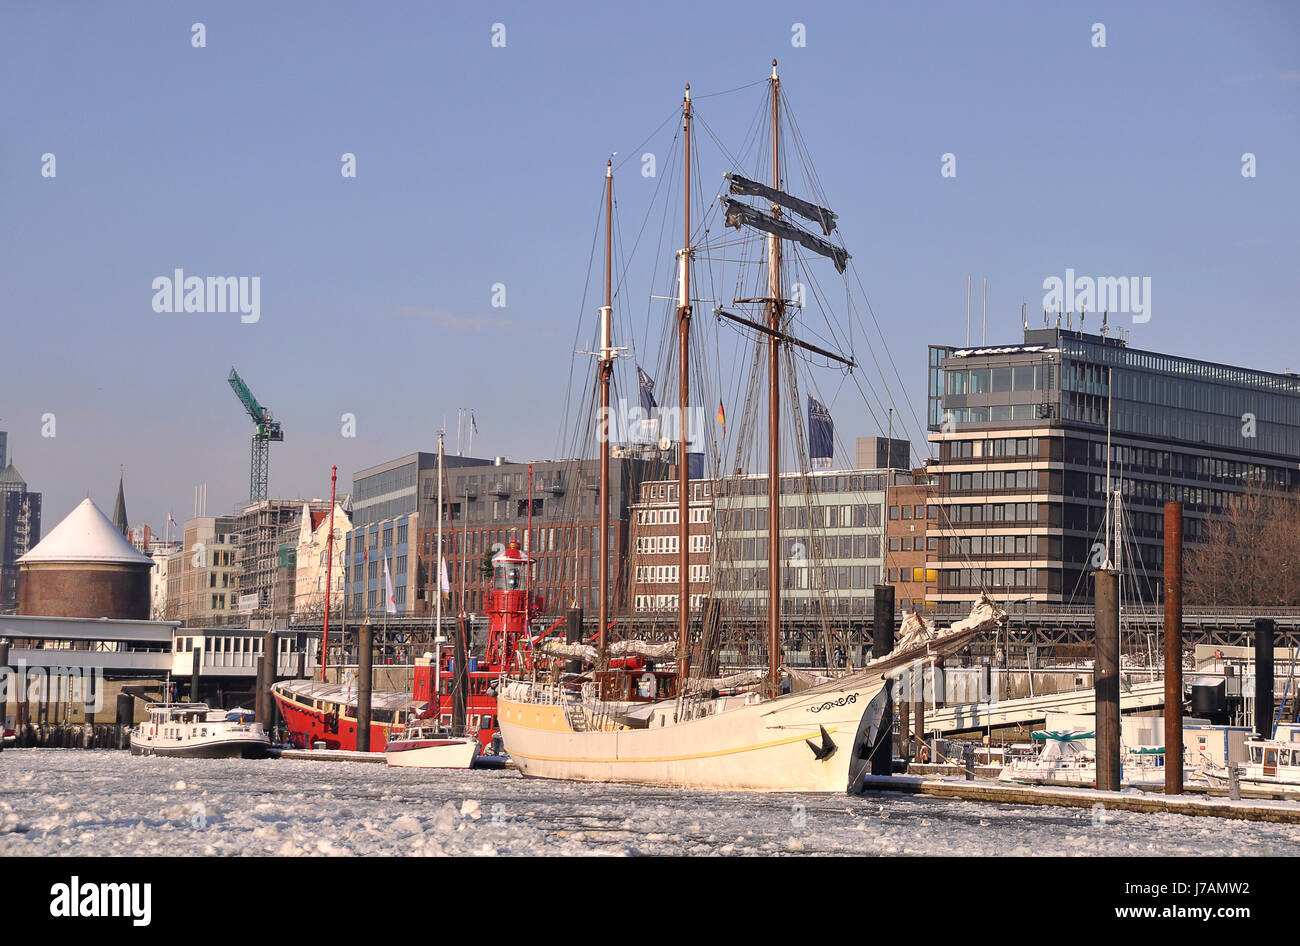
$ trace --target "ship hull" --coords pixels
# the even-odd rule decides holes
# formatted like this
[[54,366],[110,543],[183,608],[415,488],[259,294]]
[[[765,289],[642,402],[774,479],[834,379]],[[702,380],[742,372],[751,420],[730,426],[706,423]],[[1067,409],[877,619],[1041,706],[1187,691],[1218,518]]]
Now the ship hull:
[[408,739],[398,739],[388,745],[385,752],[387,766],[438,769],[470,769],[479,751],[479,740],[475,737],[462,738]]
[[507,752],[524,776],[531,777],[727,790],[847,793],[864,767],[884,702],[885,680],[860,674],[836,689],[807,691],[773,700],[720,708],[716,713],[679,724],[594,731],[576,731],[563,705],[511,699],[505,694],[499,700],[499,721]]
[[[272,695],[294,745],[304,748],[314,748],[321,742],[326,749],[356,751],[358,729],[355,704],[322,696],[314,698],[311,689],[302,686],[299,693],[282,682],[272,686]],[[396,724],[385,722],[372,722],[370,729],[370,751],[382,752],[388,741],[390,729]],[[375,702],[409,702],[409,695],[377,690]]]
[[140,742],[133,736],[131,743],[131,751],[132,755],[184,758],[218,759],[231,758],[259,759],[267,757],[269,743],[266,737],[259,738],[223,738],[195,744],[179,745],[159,745]]

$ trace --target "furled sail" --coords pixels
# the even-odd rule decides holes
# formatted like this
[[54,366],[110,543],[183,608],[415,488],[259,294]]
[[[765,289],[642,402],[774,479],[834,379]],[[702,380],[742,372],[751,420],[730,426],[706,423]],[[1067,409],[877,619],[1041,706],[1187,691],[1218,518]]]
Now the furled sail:
[[829,236],[836,227],[837,214],[830,210],[763,184],[732,173],[725,173],[723,177],[730,181],[730,193],[741,196],[755,196],[764,198],[782,206],[808,219],[819,223],[825,235]]
[[832,260],[838,272],[843,273],[851,256],[846,250],[816,236],[795,225],[771,216],[732,198],[720,198],[726,201],[725,225],[738,229],[744,224],[799,244]]

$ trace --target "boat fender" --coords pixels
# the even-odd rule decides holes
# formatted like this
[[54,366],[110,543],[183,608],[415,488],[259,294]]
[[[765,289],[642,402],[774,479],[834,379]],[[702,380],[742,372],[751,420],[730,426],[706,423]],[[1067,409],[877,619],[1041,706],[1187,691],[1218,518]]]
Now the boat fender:
[[928,746],[923,744],[920,748],[919,753],[919,758],[922,763],[928,763],[930,760],[930,752]]
[[325,724],[327,729],[332,733],[338,733],[338,720],[339,718],[337,709],[332,709],[325,715]]

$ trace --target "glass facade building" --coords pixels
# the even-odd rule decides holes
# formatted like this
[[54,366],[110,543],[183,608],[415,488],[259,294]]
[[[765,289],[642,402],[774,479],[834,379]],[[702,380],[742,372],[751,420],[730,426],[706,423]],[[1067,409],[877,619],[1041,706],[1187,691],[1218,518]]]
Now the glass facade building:
[[965,601],[982,587],[1003,598],[1082,603],[1092,602],[1091,571],[1114,549],[1113,528],[1106,525],[1107,496],[1119,491],[1122,514],[1122,565],[1130,592],[1150,603],[1160,596],[1163,561],[1163,503],[1183,502],[1186,539],[1195,543],[1209,520],[1252,480],[1290,489],[1300,486],[1300,376],[1266,372],[1133,349],[1119,338],[1059,328],[1026,329],[1023,344],[965,348],[930,346],[928,420],[936,459],[934,501],[940,508],[938,549],[927,565],[939,571],[938,601]]

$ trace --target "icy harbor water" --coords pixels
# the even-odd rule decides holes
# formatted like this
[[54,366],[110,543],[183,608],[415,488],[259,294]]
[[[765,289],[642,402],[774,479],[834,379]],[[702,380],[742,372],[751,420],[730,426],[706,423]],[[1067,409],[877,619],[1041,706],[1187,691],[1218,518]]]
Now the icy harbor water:
[[0,752],[0,857],[20,855],[679,855],[1168,855],[1286,855],[1300,853],[1300,827],[1180,816],[1001,805],[889,794],[862,797],[699,792],[527,780],[510,771],[424,772],[372,764],[279,760],[183,760],[133,757],[124,752],[45,749]]

